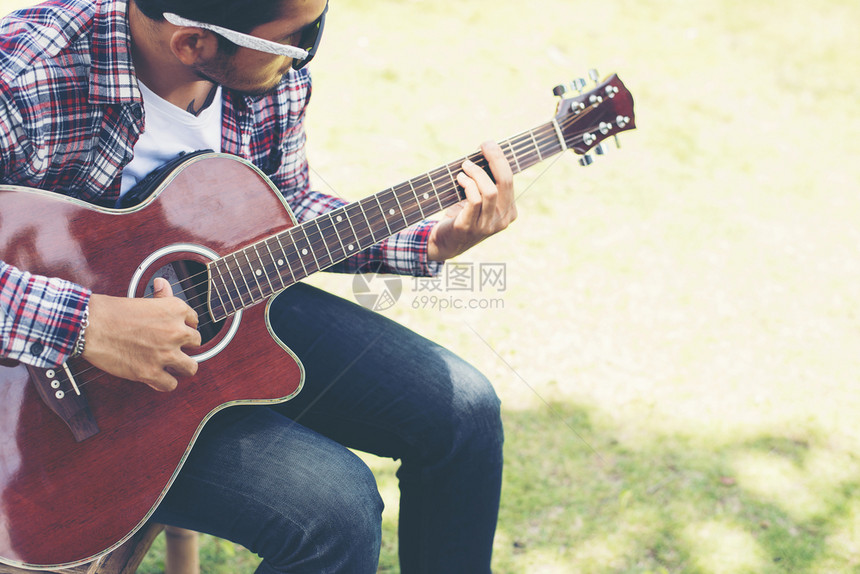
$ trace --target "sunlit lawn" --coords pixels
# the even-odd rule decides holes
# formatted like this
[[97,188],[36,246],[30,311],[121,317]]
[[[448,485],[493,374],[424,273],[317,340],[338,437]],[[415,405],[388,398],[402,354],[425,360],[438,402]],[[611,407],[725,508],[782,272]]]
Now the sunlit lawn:
[[[548,0],[533,2],[466,0],[458,2],[333,0],[322,51],[313,65],[315,84],[309,120],[309,154],[317,188],[356,200],[470,152],[484,139],[501,139],[549,120],[554,111],[553,85],[586,75],[589,67],[619,74],[636,97],[637,131],[622,136],[622,148],[582,169],[572,153],[518,176],[520,219],[507,231],[459,258],[464,265],[505,264],[506,290],[444,292],[449,299],[501,300],[503,308],[462,311],[421,308],[422,284],[404,278],[400,301],[384,313],[449,346],[478,366],[493,380],[503,401],[506,436],[505,482],[493,572],[562,574],[586,572],[817,573],[860,571],[860,404],[855,387],[860,368],[860,227],[860,120],[856,111],[860,82],[856,35],[860,6],[857,2],[610,0],[594,3]],[[394,462],[368,457],[387,504],[381,572],[399,572],[396,555],[397,489]],[[256,559],[240,548],[206,537],[202,554],[204,572],[251,571]],[[351,298],[351,277],[321,275],[312,281]],[[142,571],[159,571],[160,550],[153,550]]]

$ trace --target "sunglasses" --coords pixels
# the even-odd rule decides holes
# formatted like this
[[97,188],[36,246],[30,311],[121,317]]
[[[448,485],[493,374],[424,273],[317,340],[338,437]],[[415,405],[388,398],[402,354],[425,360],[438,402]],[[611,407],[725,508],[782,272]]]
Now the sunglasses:
[[293,59],[292,67],[297,70],[307,65],[313,58],[317,50],[323,30],[328,6],[328,1],[323,12],[314,22],[301,29],[301,36],[298,47],[270,41],[215,25],[187,19],[172,13],[166,12],[162,15],[169,23],[177,26],[201,28],[215,33],[225,38],[236,45],[266,53],[288,57]]

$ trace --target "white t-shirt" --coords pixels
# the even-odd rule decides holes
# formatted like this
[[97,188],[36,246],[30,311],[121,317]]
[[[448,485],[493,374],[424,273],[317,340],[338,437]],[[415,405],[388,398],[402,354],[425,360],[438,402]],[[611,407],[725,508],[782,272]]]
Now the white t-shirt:
[[145,128],[134,148],[134,156],[131,162],[123,169],[121,177],[121,196],[147,175],[182,152],[191,152],[203,149],[221,150],[221,135],[222,97],[221,86],[217,87],[213,102],[197,116],[190,113],[166,101],[139,82],[144,104]]

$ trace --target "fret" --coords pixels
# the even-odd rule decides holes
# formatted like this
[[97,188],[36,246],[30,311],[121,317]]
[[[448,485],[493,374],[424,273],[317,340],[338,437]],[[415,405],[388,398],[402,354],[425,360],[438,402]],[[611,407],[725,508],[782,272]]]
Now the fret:
[[356,203],[361,211],[366,223],[368,231],[372,240],[374,244],[377,243],[370,220],[369,220],[362,204],[364,200],[360,200]]
[[445,206],[443,206],[441,199],[434,183],[431,175],[427,173],[428,180],[432,188],[435,195],[437,201],[439,205],[440,211],[445,209]]
[[511,140],[506,141],[511,152],[512,158],[513,158],[518,172],[522,171],[522,169],[517,158],[517,156],[511,144]]
[[[232,254],[237,267],[239,276],[240,276],[247,290],[248,295],[251,299],[251,303],[252,305],[257,302],[258,298],[254,292],[254,283],[248,281],[249,276],[253,277],[253,272],[250,263],[245,268],[245,264],[236,251]],[[242,254],[247,262],[247,257],[242,249]]]
[[410,183],[403,182],[397,186],[399,199],[402,203],[407,214],[407,219],[411,224],[426,218],[425,212],[418,197]]
[[[310,238],[313,231],[311,227],[313,220],[299,226],[302,231],[308,246],[308,248],[316,266],[317,271],[326,267],[329,265],[321,265],[317,256],[316,242]],[[326,241],[322,238],[321,238],[324,246]],[[324,254],[320,253],[320,258],[322,258]]]
[[[242,296],[242,291],[234,276],[232,271],[230,267],[229,261],[224,257],[225,263],[228,273],[230,276],[231,280],[236,288],[236,293],[238,294],[240,302],[242,307],[245,307],[246,305]],[[231,254],[233,258],[237,263],[237,271],[239,271],[238,260],[235,254]],[[251,297],[251,301],[253,304],[253,297]]]
[[403,209],[396,192],[394,188],[391,188],[392,193],[398,207],[398,209],[404,222],[404,226],[407,227],[411,224],[407,219],[405,210]]
[[456,177],[451,170],[449,163],[445,166],[452,183],[451,183],[453,191],[454,191],[458,201],[461,199],[460,189],[461,189],[457,181]]
[[302,268],[303,273],[302,277],[306,277],[310,275],[305,264],[304,258],[308,253],[307,247],[301,247],[294,234],[296,229],[295,226],[286,232],[290,239],[290,245],[292,248],[292,253],[288,252],[288,262],[290,259],[290,253],[294,254]]
[[[435,213],[445,208],[441,203],[437,194],[433,191],[432,198],[430,191],[426,191],[427,185],[425,184],[421,184],[421,188],[425,190],[422,195],[422,199],[426,202],[425,207],[431,210],[430,213]],[[422,177],[425,177],[430,185],[431,189],[433,185],[429,178],[429,174],[426,174]]]
[[[346,258],[342,241],[330,213],[321,216],[313,220],[318,228],[329,256],[330,264],[333,264],[345,258]],[[337,239],[337,244],[333,243],[329,249],[329,238]],[[327,226],[324,231],[323,225]]]
[[[242,250],[244,257],[248,264],[248,270],[250,274],[254,279],[259,294],[259,298],[262,300],[265,296],[261,285],[258,278],[262,275],[262,269],[255,269],[250,257],[248,257],[247,248]],[[252,292],[252,299],[257,299],[254,297]]]
[[[426,216],[421,205],[421,202],[413,185],[411,180],[407,181],[412,193],[416,200],[422,219],[426,219]],[[429,194],[425,193],[424,196],[425,200],[429,198]]]
[[543,158],[541,153],[540,148],[534,135],[534,132],[535,131],[531,130],[528,132],[530,136],[538,155],[538,160],[543,162]]
[[[256,244],[249,247],[253,249],[256,257],[256,259],[260,266],[260,275],[265,277],[268,286],[269,294],[276,292],[275,288],[271,281],[270,271],[267,267],[262,258]],[[262,287],[261,290],[262,293]]]
[[[357,251],[361,250],[361,243],[352,221],[353,221],[348,212],[349,206],[346,206],[339,211],[343,211],[343,215],[339,214],[335,217],[335,225],[336,229],[339,224],[343,227],[342,223],[346,223],[348,226],[351,233],[352,240],[346,246],[346,256],[350,255]],[[340,238],[340,233],[338,233],[338,234]]]
[[335,215],[333,213],[329,213],[327,219],[331,227],[338,242],[340,250],[340,254],[335,257],[336,261],[340,261],[348,257],[345,244],[337,227],[336,218],[341,221],[343,221],[343,217],[339,214]]
[[[280,269],[273,254],[269,245],[270,241],[266,240],[264,243],[267,252],[272,265],[272,269],[276,275],[281,285],[280,289],[286,288],[286,286],[281,275]],[[278,289],[275,289],[273,285],[273,291],[278,291]],[[283,262],[283,259],[280,260]]]
[[563,136],[562,132],[558,123],[556,119],[551,120],[551,124],[557,136],[562,151],[567,151],[567,144]]
[[287,255],[287,252],[281,240],[281,235],[284,234],[279,234],[275,236],[275,240],[276,239],[283,257],[283,259],[279,259],[278,262],[279,267],[285,265],[289,271],[292,278],[292,283],[296,283],[297,279],[296,277],[289,259]]
[[379,198],[379,193],[372,196],[376,201],[376,202],[379,207],[383,222],[384,222],[388,232],[387,236],[391,236],[392,232],[387,220],[387,216],[384,208],[383,207]]
[[[210,262],[210,276],[212,280],[213,288],[217,296],[225,317],[231,312],[236,313],[237,308],[229,293],[229,289],[223,274],[218,267],[218,263],[224,260],[221,259]],[[228,309],[221,294],[221,290],[217,284],[217,279],[220,279],[232,307],[232,311],[228,311]]]
[[567,150],[567,146],[563,138],[559,138],[560,134],[560,129],[557,133],[552,122],[544,125],[539,128],[543,133],[547,141],[545,150],[546,149],[549,153],[544,156],[549,157]]

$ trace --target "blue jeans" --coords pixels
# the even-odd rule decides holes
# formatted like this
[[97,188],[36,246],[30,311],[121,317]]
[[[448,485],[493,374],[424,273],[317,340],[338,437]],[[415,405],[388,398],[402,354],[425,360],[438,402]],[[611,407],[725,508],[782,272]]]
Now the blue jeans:
[[485,377],[451,352],[372,311],[304,284],[296,284],[277,297],[270,314],[273,330],[300,358],[306,369],[305,387],[297,397],[281,405],[231,407],[215,416],[204,428],[185,465],[155,515],[155,520],[213,534],[239,543],[264,558],[257,573],[376,573],[380,546],[382,502],[370,470],[347,447],[402,461],[397,474],[400,486],[399,550],[402,574],[488,574],[500,496],[503,438],[498,397]]

